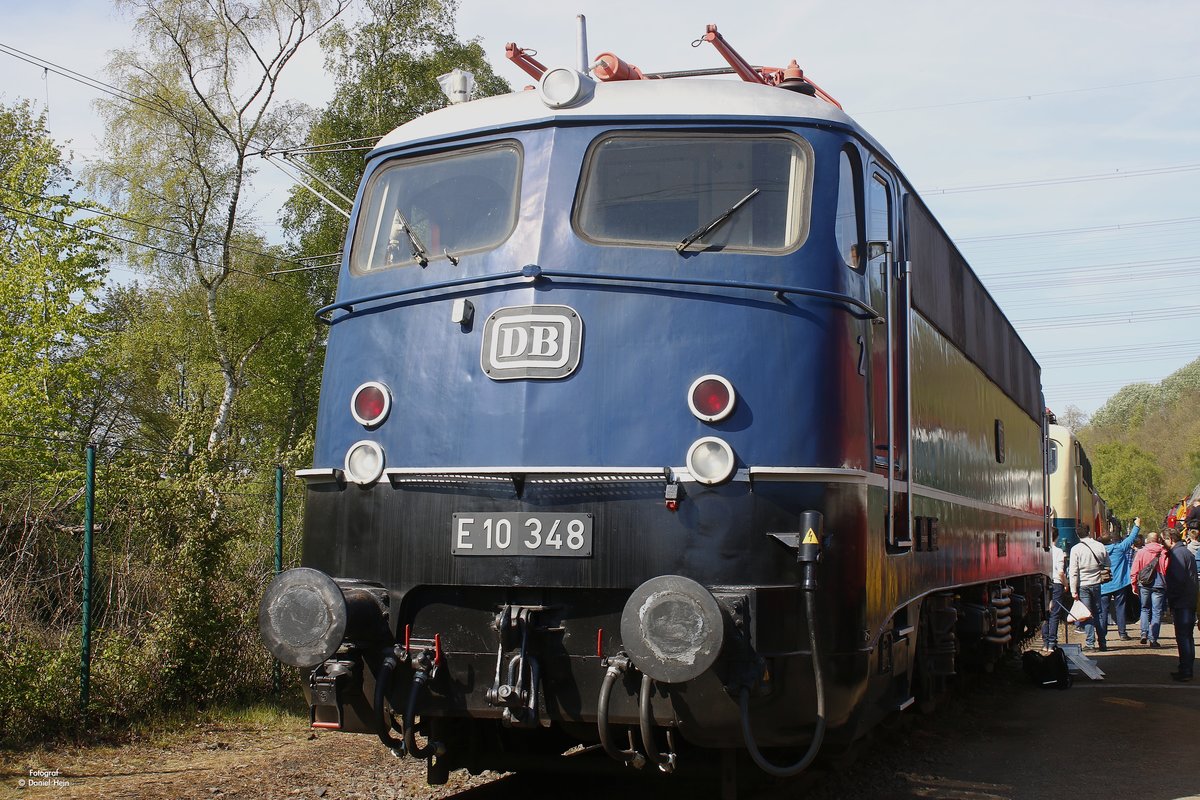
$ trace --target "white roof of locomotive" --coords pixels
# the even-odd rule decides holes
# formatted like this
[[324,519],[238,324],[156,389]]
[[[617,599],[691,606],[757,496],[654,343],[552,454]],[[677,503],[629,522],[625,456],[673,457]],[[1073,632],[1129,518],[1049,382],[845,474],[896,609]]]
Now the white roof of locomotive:
[[525,90],[448,106],[402,125],[383,137],[376,147],[387,148],[499,129],[523,128],[560,122],[608,119],[661,121],[687,119],[799,120],[840,123],[862,132],[853,119],[832,104],[817,98],[780,88],[733,79],[676,79],[597,82],[592,98],[572,108],[554,109],[547,106],[535,90]]

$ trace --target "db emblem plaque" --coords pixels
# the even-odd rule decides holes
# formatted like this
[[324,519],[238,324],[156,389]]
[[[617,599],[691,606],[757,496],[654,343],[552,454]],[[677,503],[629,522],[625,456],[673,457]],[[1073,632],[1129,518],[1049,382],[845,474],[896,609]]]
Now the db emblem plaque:
[[535,305],[501,308],[490,315],[484,326],[481,353],[481,367],[492,380],[526,379],[559,379],[571,375],[579,364],[582,339],[582,320],[573,308],[557,305]]

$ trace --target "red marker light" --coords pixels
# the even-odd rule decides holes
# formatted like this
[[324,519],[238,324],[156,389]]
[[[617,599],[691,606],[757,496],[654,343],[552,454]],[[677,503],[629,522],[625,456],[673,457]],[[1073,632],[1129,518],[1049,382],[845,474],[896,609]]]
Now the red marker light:
[[688,396],[689,408],[695,416],[703,421],[712,422],[724,419],[731,413],[735,405],[736,395],[731,383],[720,375],[706,375],[697,379],[690,387]]
[[363,384],[356,389],[352,397],[351,408],[352,415],[358,422],[366,427],[371,427],[381,424],[387,416],[390,410],[391,398],[386,386],[378,382],[372,381]]

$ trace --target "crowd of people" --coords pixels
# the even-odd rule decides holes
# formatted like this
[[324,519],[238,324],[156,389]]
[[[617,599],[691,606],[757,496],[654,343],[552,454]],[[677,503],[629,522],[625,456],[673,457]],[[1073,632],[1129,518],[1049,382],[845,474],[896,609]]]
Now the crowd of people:
[[1200,496],[1184,512],[1173,509],[1161,529],[1142,534],[1141,518],[1137,518],[1126,535],[1113,520],[1097,541],[1085,530],[1078,531],[1079,541],[1065,548],[1060,540],[1052,546],[1051,607],[1043,631],[1043,654],[1049,655],[1057,646],[1061,624],[1076,621],[1074,611],[1079,609],[1078,624],[1085,638],[1084,651],[1107,651],[1110,619],[1115,625],[1118,640],[1130,641],[1126,602],[1136,599],[1140,606],[1139,644],[1155,650],[1161,647],[1159,640],[1164,614],[1169,610],[1178,652],[1178,666],[1169,676],[1177,682],[1190,682],[1194,676],[1197,607],[1200,600]]

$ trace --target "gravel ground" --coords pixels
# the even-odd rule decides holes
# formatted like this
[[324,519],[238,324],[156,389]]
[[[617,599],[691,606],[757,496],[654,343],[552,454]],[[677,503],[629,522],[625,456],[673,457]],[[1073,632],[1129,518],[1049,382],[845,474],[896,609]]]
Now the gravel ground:
[[[1026,682],[1016,661],[966,680],[933,716],[909,715],[878,731],[865,743],[857,761],[839,771],[817,768],[799,781],[758,791],[759,798],[803,797],[807,800],[867,800],[919,798],[966,798],[970,800],[1034,800],[1072,796],[1158,800],[1200,797],[1200,774],[1195,758],[1200,722],[1200,683],[1176,684],[1166,674],[1175,667],[1174,639],[1164,635],[1160,651],[1129,642],[1111,641],[1109,652],[1093,654],[1107,678],[1096,683],[1080,675],[1069,691],[1039,690]],[[488,800],[572,796],[572,800],[684,797],[720,796],[716,786],[689,784],[678,776],[648,781],[600,778],[452,774],[446,787],[426,786],[423,762],[395,758],[370,737],[308,731],[298,719],[273,731],[225,725],[204,726],[157,743],[120,746],[74,747],[0,754],[0,798],[216,798],[431,799]],[[1150,782],[1136,764],[1146,757],[1157,766]],[[20,780],[44,783],[21,788]]]

